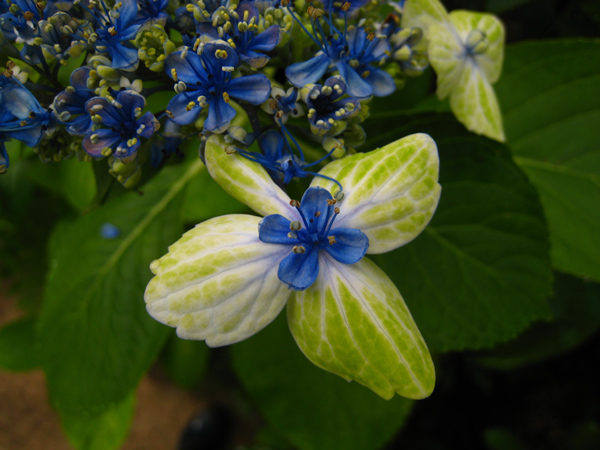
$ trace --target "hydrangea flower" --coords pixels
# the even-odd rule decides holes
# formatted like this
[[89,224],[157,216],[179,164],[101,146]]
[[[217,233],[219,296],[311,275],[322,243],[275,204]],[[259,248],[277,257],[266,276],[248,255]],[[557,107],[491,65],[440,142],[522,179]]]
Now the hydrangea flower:
[[428,55],[430,63],[437,75],[437,95],[441,100],[449,96],[451,109],[458,120],[465,125],[467,129],[499,141],[505,140],[500,109],[492,84],[499,79],[503,63],[504,47],[504,28],[498,18],[490,14],[467,11],[454,11],[449,14],[438,0],[413,0],[405,4],[402,20],[402,28],[419,27],[425,31],[425,36],[428,40]]
[[52,126],[56,119],[53,112],[42,107],[36,98],[16,77],[0,75],[0,174],[5,173],[9,165],[9,157],[3,142],[12,139],[16,139],[31,147],[38,145],[45,131]]
[[[258,138],[259,144],[263,153],[253,152],[238,148],[234,149],[243,156],[262,165],[267,171],[275,182],[280,186],[285,186],[291,182],[294,178],[302,178],[310,176],[320,176],[320,175],[307,169],[320,163],[330,156],[337,149],[334,149],[320,159],[310,163],[305,161],[301,148],[288,131],[283,124],[280,131],[270,130]],[[293,141],[300,153],[299,157],[294,154],[288,141],[288,137]],[[339,190],[343,190],[341,186],[336,180],[332,180],[338,184]]]
[[313,133],[322,136],[341,121],[352,117],[360,112],[360,103],[358,99],[347,95],[347,88],[340,76],[335,76],[327,79],[323,85],[316,84],[312,85],[307,85],[302,91],[302,97],[308,108],[307,116]]
[[203,339],[211,346],[228,345],[250,337],[275,319],[286,304],[289,327],[301,350],[317,366],[365,385],[384,398],[390,398],[396,393],[409,398],[424,398],[432,392],[435,375],[429,352],[397,288],[383,271],[363,255],[390,251],[414,239],[428,223],[437,205],[440,189],[437,179],[439,163],[435,143],[428,135],[415,134],[369,153],[361,153],[331,162],[319,174],[339,180],[344,188],[343,199],[334,181],[316,176],[300,204],[292,200],[272,180],[263,167],[237,154],[226,153],[223,138],[211,135],[206,146],[206,165],[213,178],[229,193],[265,217],[231,215],[214,218],[198,225],[169,248],[169,253],[150,265],[155,276],[146,287],[145,299],[150,316],[177,329],[178,336],[188,339]]
[[93,124],[91,120],[91,116],[85,108],[87,101],[96,96],[94,90],[88,88],[88,80],[90,72],[90,68],[84,66],[73,71],[70,77],[70,86],[56,96],[54,103],[56,112],[60,120],[67,125],[67,131],[72,135],[85,135],[90,131]]
[[95,8],[90,4],[91,9],[84,7],[94,18],[95,38],[92,42],[96,51],[102,53],[107,53],[111,59],[113,68],[128,71],[133,71],[137,68],[139,61],[137,49],[123,44],[134,39],[141,24],[136,21],[138,11],[138,5],[136,0],[122,0],[116,4],[111,10],[107,10],[106,5],[101,1],[102,9],[99,5]]
[[170,101],[168,108],[171,120],[181,125],[186,125],[195,121],[205,107],[208,107],[208,116],[204,124],[205,130],[216,133],[225,131],[236,114],[235,109],[228,104],[230,97],[258,105],[266,101],[270,93],[270,82],[264,74],[252,74],[236,78],[232,78],[232,72],[237,66],[239,61],[235,51],[225,41],[217,40],[205,45],[201,55],[195,52],[186,50],[173,53],[167,59],[165,65],[167,73],[177,82],[177,88],[180,92]]
[[114,156],[120,159],[133,157],[141,145],[140,137],[149,138],[160,128],[160,124],[153,114],[149,111],[142,115],[142,111],[145,106],[145,98],[133,90],[126,90],[118,93],[116,99],[109,99],[102,97],[94,97],[86,102],[85,109],[91,113],[93,123],[102,124],[105,128],[90,131],[84,139],[83,146],[87,153],[95,157],[110,156],[114,151]]
[[257,8],[251,2],[243,1],[237,5],[236,9],[228,14],[229,20],[217,28],[207,23],[200,24],[198,28],[202,40],[215,40],[222,39],[228,42],[236,52],[239,59],[254,68],[260,68],[266,65],[271,58],[263,53],[273,50],[281,40],[281,31],[279,25],[273,25],[259,33],[258,26],[260,16]]
[[347,86],[348,95],[363,99],[373,96],[386,96],[395,91],[395,84],[393,78],[377,66],[390,52],[390,47],[388,41],[371,35],[362,27],[356,27],[342,33],[335,28],[329,21],[330,33],[326,35],[320,23],[314,36],[309,33],[312,39],[320,48],[316,55],[308,60],[290,65],[285,70],[286,76],[291,84],[297,87],[302,87],[308,84],[318,82],[324,74],[331,70],[337,70]]

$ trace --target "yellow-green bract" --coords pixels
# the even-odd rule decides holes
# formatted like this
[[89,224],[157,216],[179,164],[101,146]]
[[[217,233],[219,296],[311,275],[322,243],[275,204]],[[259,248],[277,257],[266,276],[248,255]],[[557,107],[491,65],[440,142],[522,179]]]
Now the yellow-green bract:
[[423,29],[425,37],[428,41],[428,58],[437,75],[437,95],[441,100],[449,96],[451,108],[457,119],[471,131],[502,142],[505,138],[502,123],[502,116],[495,93],[492,86],[500,77],[503,62],[504,48],[504,29],[502,23],[493,15],[468,11],[452,11],[449,15],[438,0],[407,0],[402,19],[402,28],[417,27]]
[[[177,328],[178,335],[183,338],[205,340],[209,346],[228,345],[245,339],[258,332],[275,318],[286,304],[289,327],[301,350],[316,365],[350,380],[356,380],[388,400],[396,393],[409,398],[424,398],[431,393],[435,380],[434,368],[427,347],[398,290],[386,274],[367,258],[349,266],[336,261],[325,251],[319,252],[319,272],[316,281],[304,291],[291,291],[277,276],[279,263],[291,252],[290,246],[261,242],[258,232],[259,217],[247,215],[229,215],[211,219],[198,225],[169,248],[169,253],[150,265],[155,276],[148,285],[145,295],[148,312],[158,321]],[[360,229],[368,236],[370,245],[367,253],[380,253],[392,250],[414,239],[427,225],[437,206],[441,189],[437,181],[439,164],[436,145],[427,134],[414,134],[374,151],[346,157],[328,164],[320,173],[337,179],[343,185],[345,197],[336,205],[341,209],[335,223],[340,227]],[[290,205],[290,198],[271,179],[262,166],[239,155],[226,153],[223,138],[213,135],[207,142],[205,155],[207,167],[213,177],[226,191],[262,215],[279,214],[291,220],[297,220],[297,210]],[[337,186],[330,181],[316,176],[311,185],[337,191]]]

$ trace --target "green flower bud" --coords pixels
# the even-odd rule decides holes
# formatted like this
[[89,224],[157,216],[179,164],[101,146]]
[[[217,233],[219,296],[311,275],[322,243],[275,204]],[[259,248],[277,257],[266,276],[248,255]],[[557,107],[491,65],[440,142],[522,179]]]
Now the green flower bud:
[[154,72],[164,72],[164,62],[167,56],[174,51],[176,47],[174,43],[170,41],[162,25],[154,24],[150,28],[139,33],[135,40],[135,44],[138,49],[138,53],[140,60],[144,62],[147,68]]

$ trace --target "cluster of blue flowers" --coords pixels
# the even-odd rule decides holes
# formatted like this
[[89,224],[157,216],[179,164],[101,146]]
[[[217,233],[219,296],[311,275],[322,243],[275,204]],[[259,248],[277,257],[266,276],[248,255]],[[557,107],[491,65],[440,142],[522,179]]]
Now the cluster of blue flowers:
[[[390,95],[404,76],[419,74],[428,64],[424,53],[416,50],[420,35],[418,29],[401,30],[399,16],[401,2],[331,1],[308,3],[304,1],[212,0],[47,0],[0,0],[0,50],[7,67],[0,79],[0,171],[6,172],[10,160],[4,143],[12,138],[41,149],[58,134],[72,137],[74,152],[45,156],[44,161],[57,161],[77,154],[82,159],[108,158],[111,173],[128,187],[136,186],[143,163],[158,165],[188,138],[198,138],[201,145],[212,134],[224,134],[241,154],[265,166],[282,187],[296,178],[315,174],[308,169],[329,157],[339,157],[361,145],[366,137],[360,125],[368,114],[367,104],[372,97]],[[298,142],[323,144],[324,155],[307,162]],[[153,101],[145,112],[147,97],[159,91],[172,91],[171,100]],[[60,85],[59,71],[71,71],[69,87]],[[256,151],[247,150],[254,142]]]
[[[263,166],[281,189],[297,178],[318,176],[336,183],[339,196],[344,188],[339,181],[317,173],[319,163],[351,153],[366,140],[361,124],[368,115],[368,103],[373,97],[391,95],[404,77],[421,73],[428,64],[425,55],[416,49],[421,35],[418,29],[401,29],[398,3],[359,1],[337,2],[225,0],[74,0],[49,0],[44,3],[31,0],[0,0],[1,54],[6,55],[7,67],[0,79],[0,172],[5,172],[10,164],[5,142],[14,138],[37,150],[44,161],[56,161],[76,155],[85,160],[108,158],[108,171],[128,188],[138,184],[144,164],[161,165],[185,140],[197,138],[202,158],[208,136],[224,134],[228,150]],[[362,259],[369,245],[366,235],[355,229],[329,233],[336,215],[331,192],[308,191],[297,210],[305,222],[289,237],[289,220],[279,216],[268,216],[260,227],[260,239],[281,243],[300,243],[282,265],[280,279],[295,289],[305,289],[316,280],[318,250],[325,249],[334,259],[350,264]],[[58,135],[71,138],[70,152],[50,144]],[[316,144],[323,152],[308,159],[301,147]],[[147,107],[148,97],[160,91],[172,93]],[[70,84],[63,87],[59,81],[60,72],[70,71]],[[313,212],[323,210],[323,216],[313,224]]]

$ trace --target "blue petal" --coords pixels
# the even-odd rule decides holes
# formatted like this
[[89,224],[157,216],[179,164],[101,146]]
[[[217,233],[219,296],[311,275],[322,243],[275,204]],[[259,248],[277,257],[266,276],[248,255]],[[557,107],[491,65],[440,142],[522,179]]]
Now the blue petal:
[[287,235],[291,232],[290,224],[292,223],[288,219],[278,214],[273,214],[262,219],[259,223],[259,239],[263,242],[277,244],[297,245],[299,243],[297,238],[291,238]]
[[[83,141],[83,147],[87,153],[95,157],[99,157],[103,156],[101,153],[104,148],[109,147],[114,151],[117,145],[121,140],[120,133],[107,129],[101,129],[87,135]],[[98,136],[98,141],[94,144],[91,140],[91,136],[95,134]]]
[[[328,213],[328,209],[332,209],[335,207],[327,205],[327,201],[333,198],[329,191],[320,187],[309,187],[306,191],[302,198],[300,208],[307,221],[311,222],[316,228],[317,231],[324,231],[327,221],[331,218]],[[329,213],[332,214],[333,210]]]
[[225,131],[236,114],[236,110],[232,107],[219,95],[217,98],[210,101],[208,109],[208,116],[204,124],[205,130],[217,133],[221,133]]
[[[233,67],[237,67],[238,61],[237,53],[233,50],[231,46],[223,41],[214,41],[206,44],[202,55],[203,61],[207,66],[207,72],[214,74],[220,73],[222,71],[222,67],[226,66]],[[221,50],[226,51],[227,57],[223,58],[217,58],[215,54],[217,50]]]
[[382,97],[392,94],[395,90],[396,86],[392,76],[383,70],[379,70],[375,69],[370,74],[365,80],[370,84],[373,89],[373,93],[375,96]]
[[371,86],[362,79],[354,69],[344,62],[339,62],[336,66],[340,74],[346,83],[347,85],[349,95],[362,99],[369,97],[373,94],[373,90]]
[[145,138],[149,138],[160,128],[160,124],[153,114],[149,110],[136,122],[136,126],[138,127],[143,124],[145,127],[142,132],[137,135]]
[[280,133],[274,130],[269,130],[264,134],[259,137],[259,141],[260,147],[263,151],[265,156],[270,160],[274,162],[282,158],[284,153],[284,143],[283,138]]
[[326,54],[322,53],[304,62],[293,64],[287,67],[285,71],[286,76],[291,84],[297,87],[303,87],[307,84],[312,83],[316,83],[326,72],[330,63],[330,59]]
[[6,110],[19,119],[26,119],[32,111],[36,113],[40,112],[41,108],[32,93],[28,91],[28,90],[17,85],[11,85],[3,88],[3,97],[2,101],[5,102]]
[[256,105],[263,103],[269,98],[271,87],[270,82],[266,76],[261,74],[254,74],[237,78],[230,81],[226,89],[226,90],[231,97]]
[[108,52],[111,58],[112,62],[112,67],[116,69],[120,69],[128,71],[132,71],[136,69],[139,61],[138,56],[138,50],[134,48],[128,48],[118,43],[109,47],[108,48]]
[[306,289],[314,283],[318,275],[319,270],[318,253],[318,249],[314,246],[306,249],[305,253],[291,253],[281,261],[277,274],[279,279],[286,284],[293,290],[301,291]]
[[72,135],[85,135],[90,131],[93,124],[89,115],[87,114],[82,114],[70,122],[67,126],[67,131]]
[[269,51],[277,46],[281,39],[281,34],[279,25],[272,25],[264,31],[254,37],[252,41],[250,46],[252,50],[257,51]]
[[165,63],[165,72],[171,77],[172,69],[175,69],[177,73],[178,79],[190,86],[195,86],[198,81],[202,84],[206,85],[208,82],[206,75],[206,71],[202,65],[201,58],[195,52],[191,51],[187,53],[186,59],[181,58],[181,52],[176,52],[168,56]]
[[119,111],[109,103],[107,99],[103,97],[93,97],[85,103],[85,110],[90,111],[95,106],[100,105],[103,107],[95,112],[102,118],[102,124],[107,127],[112,128],[121,128],[124,119]]
[[87,82],[88,78],[89,78],[90,68],[86,67],[81,67],[72,72],[70,79],[70,84],[77,90],[88,90]]
[[122,6],[118,10],[120,15],[119,20],[121,25],[126,25],[133,21],[138,13],[138,5],[136,0],[122,0]]
[[335,237],[335,243],[324,248],[333,258],[342,263],[347,264],[354,264],[363,258],[369,246],[369,240],[365,233],[357,229],[341,228],[331,230],[329,236]]
[[203,108],[199,106],[196,106],[189,111],[186,109],[190,100],[185,93],[181,93],[174,96],[169,103],[167,108],[172,114],[171,120],[180,125],[186,125],[190,124],[196,120],[200,114]]
[[127,110],[131,110],[132,112],[137,108],[143,109],[145,106],[145,97],[135,91],[131,90],[126,90],[119,92],[116,98],[118,102],[122,104]]

